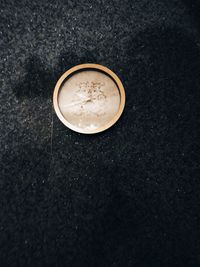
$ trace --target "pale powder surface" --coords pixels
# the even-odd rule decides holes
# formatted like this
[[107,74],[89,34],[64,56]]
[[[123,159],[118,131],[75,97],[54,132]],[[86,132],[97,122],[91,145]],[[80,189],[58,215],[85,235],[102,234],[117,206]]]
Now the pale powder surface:
[[99,71],[91,70],[83,70],[85,71],[78,72],[73,75],[65,81],[60,89],[58,97],[58,104],[61,112],[67,121],[73,125],[85,131],[89,132],[107,124],[117,113],[119,109],[120,103],[120,95],[119,90],[117,86],[113,80],[107,75]]

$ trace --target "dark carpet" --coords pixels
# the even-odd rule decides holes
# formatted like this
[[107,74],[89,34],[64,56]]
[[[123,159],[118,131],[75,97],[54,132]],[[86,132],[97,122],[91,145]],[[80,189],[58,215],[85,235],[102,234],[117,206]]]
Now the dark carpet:
[[[0,134],[0,267],[15,266],[123,267],[195,267],[200,266],[200,177],[199,173],[200,95],[200,2],[196,0],[140,0],[116,0],[22,1],[0,0]],[[126,106],[123,115],[116,125],[103,133],[89,136],[75,133],[64,126],[57,117],[52,107],[52,96],[55,84],[63,72],[75,65],[89,62],[103,64],[117,73],[125,86],[127,98]]]

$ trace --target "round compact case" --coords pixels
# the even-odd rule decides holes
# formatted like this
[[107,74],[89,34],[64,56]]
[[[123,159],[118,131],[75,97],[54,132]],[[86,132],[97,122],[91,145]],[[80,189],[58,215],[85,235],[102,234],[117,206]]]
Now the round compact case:
[[122,83],[116,74],[106,67],[98,64],[81,64],[70,69],[63,74],[58,81],[55,87],[53,98],[54,107],[57,115],[62,122],[69,128],[77,132],[85,134],[92,134],[104,131],[113,125],[120,117],[124,109],[125,103],[125,92]]

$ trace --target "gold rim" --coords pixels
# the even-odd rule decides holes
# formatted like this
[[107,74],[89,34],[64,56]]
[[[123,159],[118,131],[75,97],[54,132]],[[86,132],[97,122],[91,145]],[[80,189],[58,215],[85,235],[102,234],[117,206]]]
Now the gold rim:
[[[115,73],[106,67],[98,64],[94,64],[89,63],[85,64],[81,64],[71,68],[62,75],[56,84],[54,91],[53,98],[53,103],[56,114],[63,124],[72,130],[80,133],[87,134],[93,134],[98,133],[104,131],[109,128],[116,123],[122,114],[123,111],[125,106],[125,91],[123,85],[121,81]],[[68,122],[64,117],[61,112],[58,103],[58,96],[60,88],[64,80],[70,75],[78,71],[84,69],[96,69],[101,71],[105,73],[113,79],[117,85],[120,93],[120,104],[119,109],[117,113],[107,124],[89,132],[86,132]]]

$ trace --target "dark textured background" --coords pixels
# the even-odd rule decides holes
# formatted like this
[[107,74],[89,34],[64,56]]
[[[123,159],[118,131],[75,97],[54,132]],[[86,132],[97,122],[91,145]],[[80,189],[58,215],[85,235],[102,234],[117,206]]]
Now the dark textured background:
[[[119,267],[200,266],[200,196],[199,155],[200,48],[200,1],[190,0],[156,0],[90,1],[86,0],[72,1],[20,1],[0,0],[0,105],[1,109],[0,122],[0,266],[22,266]],[[107,131],[97,135],[87,136],[75,133],[63,126],[52,109],[52,95],[55,83],[62,73],[73,65],[89,62],[102,64],[110,68],[118,74],[125,86],[127,97],[126,107],[123,115],[116,125]]]

